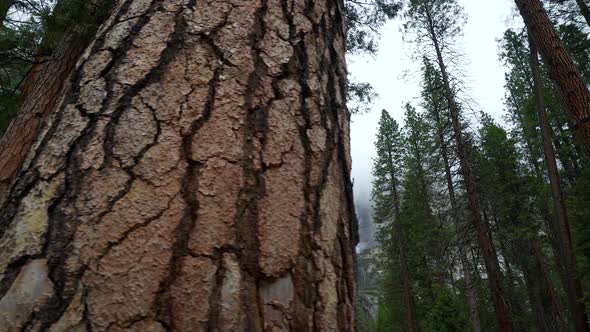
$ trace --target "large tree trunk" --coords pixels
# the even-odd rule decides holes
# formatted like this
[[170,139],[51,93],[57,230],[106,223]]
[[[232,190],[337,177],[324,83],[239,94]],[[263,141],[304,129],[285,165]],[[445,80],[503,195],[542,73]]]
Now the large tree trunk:
[[33,65],[24,83],[22,93],[25,99],[21,108],[0,139],[0,205],[4,200],[10,186],[14,181],[34,141],[51,112],[62,99],[62,91],[84,48],[80,43],[74,43],[67,37],[54,51],[52,55]]
[[535,100],[543,139],[546,164],[547,164],[551,190],[555,208],[556,220],[556,228],[558,232],[561,257],[564,263],[566,275],[566,282],[565,287],[576,331],[588,331],[588,318],[586,314],[581,283],[578,277],[577,272],[576,260],[572,241],[566,206],[555,156],[555,152],[552,143],[551,130],[544,104],[543,89],[537,53],[536,41],[529,37],[530,57],[531,67],[533,75]]
[[500,269],[497,254],[489,235],[489,225],[482,220],[481,212],[475,177],[472,172],[462,134],[462,130],[459,117],[459,111],[450,82],[446,66],[444,62],[441,49],[430,13],[426,7],[429,23],[429,34],[436,52],[437,62],[443,81],[443,86],[453,128],[460,168],[464,181],[467,193],[469,206],[472,216],[472,220],[477,233],[479,245],[483,255],[494,305],[498,328],[502,331],[512,331],[513,327],[501,282]]
[[[0,207],[11,185],[14,181],[29,151],[51,112],[63,97],[63,90],[68,88],[69,79],[82,53],[92,40],[87,35],[82,35],[77,27],[71,27],[68,31],[64,32],[64,36],[61,41],[52,51],[50,55],[39,55],[27,74],[20,89],[20,94],[24,98],[24,102],[16,116],[11,122],[5,133],[0,138]],[[86,8],[94,18],[97,28],[107,17],[100,10],[110,6],[110,0],[96,0],[86,4]],[[67,2],[59,0],[56,6],[68,6]]]
[[126,0],[119,3],[75,69],[71,83],[33,147],[0,212],[0,325],[7,331],[32,329],[106,331],[173,331],[354,330],[354,250],[357,240],[350,176],[349,141],[349,118],[344,102],[345,70],[342,2],[334,0],[310,2],[222,0],[212,1],[177,0],[157,1]]
[[590,153],[590,93],[580,73],[575,64],[566,50],[548,16],[540,0],[515,0],[532,39],[536,44],[542,57],[548,68],[551,78],[556,85],[566,105],[575,130],[586,149],[586,153]]

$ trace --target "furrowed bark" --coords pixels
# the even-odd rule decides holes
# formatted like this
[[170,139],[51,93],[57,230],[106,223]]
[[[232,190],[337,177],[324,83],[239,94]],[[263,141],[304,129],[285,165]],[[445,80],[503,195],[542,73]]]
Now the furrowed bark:
[[67,83],[70,75],[86,45],[75,43],[66,38],[54,51],[52,55],[34,65],[24,83],[22,93],[25,99],[24,103],[16,116],[11,122],[5,133],[0,138],[0,204],[3,202],[10,186],[14,181],[29,151],[51,112],[60,101],[63,88]]
[[[50,55],[39,55],[27,74],[20,88],[20,94],[24,101],[19,111],[9,125],[6,131],[0,138],[0,207],[23,164],[30,149],[46,122],[50,114],[63,97],[62,93],[68,86],[70,77],[82,53],[92,40],[91,36],[81,32],[79,28],[74,26],[65,31],[61,41],[52,51]],[[112,0],[96,0],[85,3],[85,9],[94,20],[97,29],[106,18],[101,11],[109,7]],[[72,5],[61,1],[57,1],[56,8]]]
[[573,126],[587,153],[590,153],[590,93],[580,73],[572,59],[566,50],[548,16],[540,0],[514,0],[517,6],[533,40],[536,44],[542,57],[548,68],[549,74],[559,91],[568,109],[568,115],[571,119]]
[[[0,212],[0,325],[11,331],[23,330],[152,331],[354,331],[353,298],[356,289],[354,247],[358,241],[350,178],[349,118],[344,99],[345,77],[343,7],[341,1],[237,0],[121,0],[79,61],[71,82],[29,154]],[[23,299],[21,290],[33,288],[36,293]]]
[[559,171],[558,171],[555,153],[552,143],[551,130],[549,120],[544,106],[543,89],[543,85],[540,74],[540,68],[538,59],[537,43],[531,38],[529,38],[530,56],[530,60],[535,90],[534,90],[536,106],[543,138],[544,150],[554,204],[556,217],[556,223],[555,227],[558,233],[560,249],[561,259],[564,263],[566,280],[565,289],[567,295],[571,313],[576,331],[588,331],[589,329],[587,316],[583,299],[583,293],[581,283],[578,277],[576,259],[573,246],[564,195],[561,186]]

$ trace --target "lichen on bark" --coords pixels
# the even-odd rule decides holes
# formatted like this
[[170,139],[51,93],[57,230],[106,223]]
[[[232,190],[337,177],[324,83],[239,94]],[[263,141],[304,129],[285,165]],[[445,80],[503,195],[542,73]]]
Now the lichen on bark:
[[[35,283],[48,289],[31,303],[18,299],[4,311],[11,329],[119,331],[292,330],[353,331],[354,249],[357,240],[350,179],[348,116],[343,95],[346,80],[341,1],[246,0],[201,1],[187,0],[121,0],[75,69],[72,82],[29,155],[0,212],[0,250],[5,253],[0,261],[0,305],[15,298],[14,292],[32,281],[22,276],[33,266],[46,276]],[[29,238],[35,239],[20,246],[14,244]]]

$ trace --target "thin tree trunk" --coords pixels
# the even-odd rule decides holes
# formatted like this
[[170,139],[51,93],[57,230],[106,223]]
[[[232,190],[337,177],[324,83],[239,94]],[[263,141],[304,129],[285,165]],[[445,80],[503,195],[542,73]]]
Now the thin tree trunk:
[[475,281],[473,280],[468,257],[464,249],[460,248],[460,256],[461,264],[463,272],[464,281],[467,292],[467,299],[469,311],[469,316],[474,332],[481,332],[481,322],[479,317],[479,313],[477,303],[477,294],[475,288]]
[[[469,316],[474,332],[481,332],[481,325],[477,303],[477,296],[474,281],[472,277],[469,261],[465,249],[460,244],[459,251],[461,266],[466,292],[469,311]],[[438,138],[440,146],[440,150],[443,160],[447,186],[451,206],[453,222],[456,230],[460,230],[459,213],[459,208],[456,199],[454,185],[452,178],[447,146],[446,145],[442,127],[442,122],[440,118],[439,110],[435,108],[434,113],[435,121],[439,127],[438,134]]]
[[[561,160],[566,160],[569,165],[568,176],[573,182],[577,180],[581,173],[579,162],[579,150],[575,137],[572,137],[570,131],[565,129],[566,123],[559,121],[555,121],[555,124],[557,131],[562,139],[565,146],[565,151],[562,151],[560,158],[560,162],[564,162]],[[572,126],[570,121],[567,121],[567,125],[570,129]]]
[[537,279],[538,276],[534,274],[533,269],[531,269],[528,263],[520,259],[520,263],[523,267],[523,274],[526,286],[527,294],[533,315],[532,317],[534,326],[536,326],[538,332],[543,332],[552,331],[549,326],[550,326],[547,320],[552,317],[544,312],[549,308],[545,307],[542,297],[542,289]]
[[391,187],[393,192],[394,214],[394,237],[398,245],[400,263],[400,267],[402,275],[404,294],[404,300],[406,307],[409,332],[415,332],[419,331],[419,326],[417,320],[413,292],[412,290],[410,274],[407,259],[407,254],[405,238],[401,221],[400,204],[400,197],[397,185],[397,180],[395,176],[395,167],[391,151],[389,151],[388,159],[389,163],[389,168],[391,172]]
[[532,245],[533,247],[533,253],[536,259],[535,260],[539,266],[539,269],[541,272],[546,285],[547,285],[546,289],[548,290],[551,303],[553,307],[554,315],[556,319],[554,323],[555,325],[554,330],[561,331],[567,331],[567,326],[564,317],[564,310],[562,306],[558,295],[549,271],[545,262],[545,257],[541,251],[541,247],[538,240],[534,240]]
[[345,84],[343,4],[339,1],[299,2],[173,0],[163,1],[121,1],[75,69],[72,81],[51,116],[47,129],[37,139],[0,213],[0,325],[4,331],[36,330],[139,331],[241,331],[284,330],[298,331],[355,331],[353,299],[356,290],[354,248],[358,241],[350,178],[349,117],[343,97]]
[[551,77],[560,92],[569,112],[569,115],[580,140],[585,147],[588,154],[590,151],[590,93],[582,77],[575,64],[566,50],[548,16],[540,0],[515,0],[525,23],[529,31],[530,37],[536,44],[542,57],[548,68]]
[[[541,252],[537,252],[538,241],[536,235],[532,235],[533,239],[521,238],[512,242],[512,246],[516,249],[516,254],[512,255],[515,263],[517,264],[522,273],[530,302],[534,320],[531,324],[535,325],[539,331],[566,331],[566,326],[563,320],[563,312],[559,300],[556,296],[552,280],[545,275],[544,257]],[[522,317],[525,310],[523,304],[519,301],[517,297],[511,296],[511,303],[518,303],[518,306],[512,305],[513,308],[519,308],[513,312],[515,317]],[[506,262],[508,279],[513,279],[513,274],[508,267],[509,263],[507,259]],[[526,329],[526,326],[521,326],[519,330]]]
[[540,175],[540,164],[538,154],[534,151],[532,142],[527,132],[526,131],[525,122],[522,115],[518,109],[519,107],[515,100],[513,91],[509,91],[510,93],[510,99],[515,109],[515,113],[518,120],[518,122],[521,127],[523,131],[523,139],[525,142],[525,146],[528,152],[529,162],[535,169],[536,175]]
[[408,330],[411,332],[415,332],[419,331],[416,315],[413,293],[410,281],[409,272],[407,264],[407,257],[404,243],[405,243],[403,236],[403,228],[401,227],[401,223],[398,218],[395,222],[396,242],[397,240],[399,248],[400,264],[402,274],[404,293],[404,301],[406,305],[407,316],[408,322]]
[[[563,263],[559,257],[561,257],[558,241],[557,231],[554,231],[556,223],[552,221],[552,218],[545,202],[540,202],[538,208],[544,222],[549,231],[548,236],[552,251],[556,261],[556,265],[563,285],[568,284],[564,281],[568,278],[565,277]],[[537,260],[544,269],[543,270],[544,276],[547,281],[554,305],[556,309],[556,315],[560,324],[559,332],[565,330],[566,326],[564,320],[564,311],[558,296],[555,291],[555,287],[552,281],[548,270],[541,257],[542,257],[540,247],[535,247],[535,252],[537,256]],[[532,145],[528,137],[525,136],[525,145],[528,151],[530,166],[534,169],[536,178],[539,181],[544,181],[541,166],[533,151]],[[520,113],[517,114],[521,126],[524,131],[524,122]],[[534,88],[531,90],[534,92]]]
[[565,155],[564,148],[561,143],[561,142],[555,135],[553,130],[551,128],[550,132],[552,139],[552,143],[555,148],[556,152],[556,157],[562,165],[565,172],[565,177],[570,186],[576,183],[576,172],[574,168],[573,164],[570,158]]
[[[520,277],[515,274],[513,266],[517,264],[511,261],[511,255],[505,245],[505,241],[499,241],[499,247],[503,260],[503,264],[505,268],[505,274],[504,283],[506,287],[505,290],[507,299],[510,304],[509,307],[511,310],[511,317],[524,317],[526,312],[522,298],[515,292],[517,288],[522,285],[522,281]],[[521,318],[513,322],[515,330],[522,331],[526,329],[526,326],[523,318]],[[497,226],[499,223],[495,216],[493,218]],[[535,322],[536,327],[540,322]],[[519,249],[523,247],[518,246]],[[534,306],[534,303],[530,304]]]
[[455,136],[460,167],[465,183],[468,197],[469,205],[472,215],[474,225],[477,231],[478,241],[483,254],[497,320],[500,331],[512,331],[513,327],[501,282],[498,259],[492,243],[488,235],[489,231],[489,226],[482,221],[478,195],[474,176],[472,173],[462,135],[462,131],[459,116],[459,110],[450,83],[446,67],[443,60],[441,49],[438,42],[430,14],[427,8],[427,12],[430,28],[429,32],[436,52],[437,62],[442,76],[447,104],[449,109]]
[[559,238],[561,250],[561,257],[565,266],[567,282],[565,286],[576,331],[588,331],[588,318],[586,314],[581,284],[577,274],[576,260],[572,242],[570,229],[565,201],[562,190],[550,131],[550,126],[544,104],[543,91],[543,86],[540,74],[536,43],[532,38],[529,38],[531,68],[533,73],[533,77],[535,88],[535,99],[544,145],[544,149],[549,176],[551,188],[555,209],[557,223],[556,228],[559,234]]
[[[576,159],[575,154],[570,148],[575,146],[575,142],[569,140],[571,133],[566,133],[563,127],[564,125],[558,117],[550,125],[549,129],[553,144],[555,148],[556,160],[562,164],[565,171],[565,177],[570,185],[573,185],[576,181],[579,171]],[[550,112],[547,112],[549,117]],[[556,135],[557,132],[560,136]]]

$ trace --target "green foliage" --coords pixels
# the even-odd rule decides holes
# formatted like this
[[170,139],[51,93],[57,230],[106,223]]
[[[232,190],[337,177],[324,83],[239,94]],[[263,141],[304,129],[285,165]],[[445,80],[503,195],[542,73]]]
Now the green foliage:
[[467,309],[462,299],[454,294],[449,287],[445,287],[439,285],[433,288],[434,300],[428,310],[424,320],[426,323],[424,327],[426,331],[453,332],[452,331],[469,331],[469,323],[467,315]]
[[359,0],[345,0],[347,36],[347,52],[354,54],[363,53],[367,52],[373,55],[377,50],[377,40],[379,36],[379,31],[386,21],[395,17],[400,9],[402,2],[399,0]]
[[403,291],[401,273],[399,269],[399,263],[398,256],[394,254],[391,242],[381,244],[383,250],[378,257],[378,263],[381,272],[378,285],[379,291],[379,299],[375,325],[375,331],[381,331],[385,332],[394,331],[407,331],[407,318],[406,307],[403,300]]
[[374,326],[375,324],[371,318],[365,310],[360,302],[358,296],[355,302],[355,309],[357,313],[358,331],[361,332],[370,332],[374,331],[375,327]]
[[587,220],[590,220],[590,167],[587,167],[588,160],[586,166],[582,174],[569,193],[567,204],[573,231],[573,238],[578,261],[578,272],[581,278],[584,289],[586,307],[590,307],[590,225]]
[[431,47],[434,37],[441,48],[446,49],[444,56],[448,53],[453,53],[451,49],[456,37],[461,34],[462,28],[466,22],[467,18],[463,8],[458,4],[456,0],[410,0],[407,5],[407,8],[404,14],[405,19],[404,30],[409,39],[416,43],[420,54],[434,55],[431,49],[423,53],[423,50]]
[[[396,306],[389,304],[380,304],[378,308],[376,324],[375,325],[375,332],[385,332],[404,331],[404,329],[400,326],[399,321],[399,315],[396,315],[396,311],[393,310]],[[397,308],[402,306],[401,302]]]
[[19,86],[24,78],[32,63],[30,51],[36,46],[36,39],[39,32],[35,30],[38,26],[27,23],[17,30],[13,30],[0,25],[0,69],[0,104],[0,137],[17,111],[22,99],[18,90]]
[[378,239],[381,251],[377,258],[380,273],[379,278],[380,299],[375,331],[406,331],[407,321],[401,276],[397,238],[394,235],[391,224],[394,198],[392,194],[392,188],[394,183],[401,194],[400,218],[404,231],[404,239],[411,280],[411,285],[417,310],[417,317],[421,327],[427,331],[446,331],[463,330],[467,323],[464,307],[465,300],[462,294],[454,290],[451,272],[453,268],[449,250],[452,228],[444,224],[444,217],[435,213],[436,205],[433,198],[438,197],[435,189],[436,177],[434,162],[435,141],[434,128],[426,119],[425,115],[407,103],[405,107],[404,131],[400,130],[395,120],[391,118],[387,112],[383,110],[376,142],[377,157],[374,161],[374,187],[373,191],[374,219],[380,226],[378,230]]
[[398,124],[389,114],[386,110],[383,109],[379,123],[379,129],[375,145],[377,156],[374,161],[373,170],[373,177],[374,175],[372,198],[374,206],[374,222],[382,226],[379,230],[383,241],[388,241],[391,233],[391,224],[393,216],[394,200],[394,187],[399,187],[399,179],[401,175],[402,151],[401,139],[402,139]]
[[99,0],[95,1],[81,0],[40,0],[18,1],[3,1],[2,4],[8,6],[0,9],[7,9],[8,15],[2,22],[0,26],[0,87],[0,136],[8,125],[11,118],[15,115],[22,100],[20,88],[30,68],[35,64],[47,60],[57,46],[67,41],[68,45],[75,46],[79,44],[86,45],[93,37],[100,24],[107,16],[113,4],[113,0]]
[[558,31],[562,40],[568,51],[577,65],[586,81],[586,82],[590,82],[590,40],[587,33],[581,29],[579,25],[571,23],[566,23],[558,26]]
[[[486,115],[482,120],[482,127],[480,131],[481,141],[481,151],[478,166],[479,183],[480,189],[487,202],[494,211],[494,217],[503,225],[510,228],[523,222],[527,217],[527,199],[523,179],[520,175],[515,141],[509,138],[507,132]],[[511,236],[519,237],[523,235],[511,233]]]
[[373,102],[376,97],[377,99],[377,94],[372,86],[368,83],[363,83],[355,82],[348,80],[346,88],[347,95],[347,99],[349,102],[349,111],[353,114],[357,114],[368,113]]
[[[442,90],[443,80],[438,68],[440,59],[431,49],[435,38],[443,49],[452,47],[465,21],[462,9],[454,0],[410,0],[404,15],[406,19],[405,29],[423,54],[423,87],[418,110],[407,104],[403,129],[387,125],[389,120],[383,115],[380,124],[374,174],[376,178],[373,194],[376,220],[382,225],[379,237],[381,254],[377,256],[381,294],[375,330],[386,331],[404,331],[407,325],[398,255],[389,220],[391,205],[389,178],[380,178],[383,152],[395,151],[395,175],[401,198],[400,222],[403,226],[411,279],[419,324],[425,331],[448,331],[467,330],[471,327],[466,302],[467,294],[456,258],[459,250],[467,251],[468,260],[473,264],[479,316],[483,330],[496,329],[496,322],[488,283],[477,247],[473,246],[474,231],[466,222],[467,209],[465,188],[458,175],[454,143],[448,116],[448,103]],[[479,118],[479,132],[465,131],[471,164],[475,173],[483,220],[490,225],[494,247],[499,257],[504,290],[516,330],[545,329],[559,329],[559,304],[567,303],[560,275],[560,265],[553,222],[554,217],[534,96],[527,38],[523,31],[507,30],[500,42],[500,58],[508,69],[506,76],[506,127],[484,114]],[[552,142],[555,148],[573,230],[579,269],[586,293],[590,292],[590,232],[587,221],[590,217],[590,176],[587,159],[583,157],[566,114],[566,110],[543,65],[541,69],[545,88],[544,98],[552,129]],[[590,60],[587,27],[562,21],[558,27],[563,40],[583,74],[588,77]],[[446,189],[445,162],[450,166],[450,181],[455,190],[459,207],[458,228],[453,226]],[[396,134],[394,139],[384,140],[383,129],[393,127]],[[455,54],[451,51],[442,54],[443,62]]]
[[17,112],[21,103],[21,98],[17,95],[7,94],[9,95],[0,95],[0,137],[9,125],[10,121],[14,116]]
[[93,37],[99,26],[109,13],[112,6],[115,0],[97,0],[93,1],[83,0],[58,0],[53,11],[49,14],[43,17],[44,33],[44,37],[41,46],[42,51],[50,51],[63,40],[66,33],[76,42],[86,42]]
[[406,224],[404,220],[396,220],[395,215],[396,204],[399,207],[400,182],[404,151],[403,138],[397,122],[383,109],[379,123],[379,129],[375,145],[377,156],[374,160],[373,169],[373,185],[372,200],[374,208],[373,213],[373,219],[377,226],[377,239],[380,244],[380,250],[377,256],[377,263],[380,274],[378,280],[380,291],[378,311],[376,326],[376,331],[401,331],[407,324],[403,295],[402,279],[400,267],[400,254],[398,238],[395,233],[394,223]]
[[[380,35],[380,31],[387,21],[394,18],[401,9],[402,0],[345,0],[345,6],[347,39],[346,44],[348,54],[353,55],[366,54],[375,55],[378,48],[378,42]],[[369,83],[365,82],[354,82],[350,76],[347,79],[347,98],[349,107],[349,111],[353,114],[361,114],[369,111],[377,94]]]

